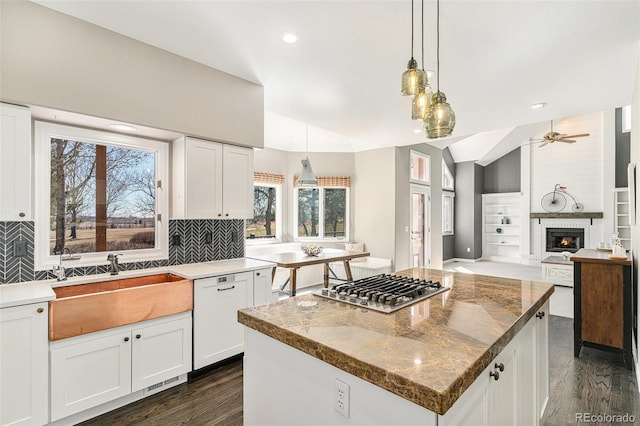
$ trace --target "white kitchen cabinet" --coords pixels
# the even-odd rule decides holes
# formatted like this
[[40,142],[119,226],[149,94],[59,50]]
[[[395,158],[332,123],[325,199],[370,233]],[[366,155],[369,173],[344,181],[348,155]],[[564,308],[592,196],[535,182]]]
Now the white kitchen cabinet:
[[245,148],[187,137],[183,137],[173,142],[172,148],[173,184],[173,192],[172,217],[188,219],[212,219],[216,218],[233,219],[242,219],[252,217],[253,213],[253,149]]
[[263,269],[254,271],[253,282],[253,306],[262,304],[267,303],[273,300],[272,291],[272,284],[271,277],[272,269],[270,268]]
[[549,384],[549,302],[547,301],[534,317],[536,325],[535,330],[536,380],[536,409],[539,421],[541,419],[548,402],[550,393]]
[[0,221],[16,221],[31,220],[31,150],[31,114],[29,108],[1,103],[0,108],[1,119],[0,126]]
[[127,395],[147,387],[161,383],[167,379],[176,377],[191,371],[191,316],[189,312],[130,325],[53,342],[50,345],[51,383],[51,420],[55,421]]
[[0,425],[42,425],[48,423],[48,303],[38,303],[0,309]]
[[546,381],[547,397],[548,399],[548,356],[546,361],[540,360],[549,342],[540,334],[540,325],[545,322],[534,316],[504,349],[498,355],[448,411],[439,417],[438,426],[461,425],[485,426],[539,424],[540,417],[538,396]]
[[192,356],[192,317],[181,319],[143,328],[132,331],[133,348],[132,359],[132,392],[146,388],[170,378],[178,376],[191,370]]
[[237,310],[253,305],[253,272],[248,272],[194,280],[194,369],[198,369],[241,353],[244,351],[244,326],[237,321]]

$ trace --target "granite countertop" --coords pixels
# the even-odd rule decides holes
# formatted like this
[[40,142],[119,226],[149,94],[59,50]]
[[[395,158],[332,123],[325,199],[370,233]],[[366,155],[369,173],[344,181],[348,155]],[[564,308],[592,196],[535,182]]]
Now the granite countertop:
[[152,268],[120,272],[118,275],[100,274],[72,277],[62,281],[51,280],[33,281],[0,285],[0,308],[16,306],[52,300],[56,298],[53,288],[65,286],[84,284],[96,282],[130,278],[149,275],[167,273],[174,274],[186,279],[195,279],[256,270],[276,266],[272,263],[246,258],[235,259]]
[[394,274],[438,281],[452,289],[392,313],[387,314],[307,294],[268,304],[240,310],[238,320],[245,325],[439,414],[444,414],[553,293],[553,284],[500,278],[416,268]]
[[613,264],[625,266],[631,266],[632,264],[631,254],[626,252],[626,259],[610,259],[611,251],[591,249],[581,249],[571,256],[570,260],[574,262],[593,263],[600,263]]

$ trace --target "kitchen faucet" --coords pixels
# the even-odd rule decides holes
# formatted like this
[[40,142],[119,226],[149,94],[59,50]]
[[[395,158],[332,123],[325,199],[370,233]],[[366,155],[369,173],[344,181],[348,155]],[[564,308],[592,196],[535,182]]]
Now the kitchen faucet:
[[57,282],[58,281],[63,281],[67,279],[65,275],[65,268],[62,263],[63,261],[63,257],[65,250],[68,254],[68,260],[72,259],[71,250],[67,247],[66,247],[61,250],[59,260],[59,265],[53,265],[53,272],[56,277]]
[[109,255],[108,253],[107,259],[110,263],[110,274],[113,275],[118,275],[119,271],[118,258],[118,256],[121,256],[121,254],[114,254],[110,253]]

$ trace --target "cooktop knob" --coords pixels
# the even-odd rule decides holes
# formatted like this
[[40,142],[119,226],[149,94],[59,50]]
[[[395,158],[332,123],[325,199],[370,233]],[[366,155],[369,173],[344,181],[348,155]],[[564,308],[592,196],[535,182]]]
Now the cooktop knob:
[[328,296],[329,292],[329,289],[328,288],[324,288],[321,290],[321,294],[324,296]]
[[337,291],[335,289],[331,289],[329,292],[329,297],[334,298],[338,297],[337,296]]
[[369,301],[369,298],[367,296],[364,296],[360,297],[359,303],[362,305],[368,305]]
[[342,300],[346,300],[347,292],[345,291],[341,291],[339,294],[339,299]]

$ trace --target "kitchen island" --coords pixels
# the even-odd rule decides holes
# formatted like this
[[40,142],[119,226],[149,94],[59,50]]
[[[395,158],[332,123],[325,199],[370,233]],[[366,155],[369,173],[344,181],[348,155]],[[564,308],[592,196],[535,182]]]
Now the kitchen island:
[[553,292],[552,284],[414,268],[394,274],[439,282],[452,289],[389,314],[382,313],[309,294],[239,311],[238,318],[246,327],[244,375],[244,424],[457,424],[538,423],[548,396],[548,300]]

